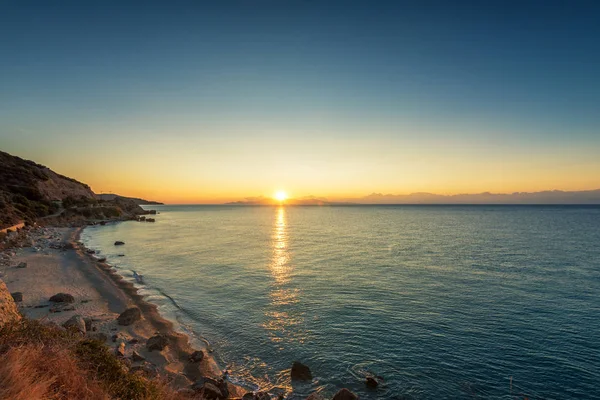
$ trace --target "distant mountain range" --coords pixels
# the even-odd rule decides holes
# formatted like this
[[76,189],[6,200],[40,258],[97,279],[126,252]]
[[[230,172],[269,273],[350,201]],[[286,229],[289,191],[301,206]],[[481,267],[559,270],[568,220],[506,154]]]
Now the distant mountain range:
[[[311,196],[295,199],[289,199],[283,202],[287,205],[336,205],[359,204],[472,204],[508,205],[513,204],[533,205],[553,204],[557,205],[564,204],[589,204],[600,205],[600,189],[595,190],[577,191],[562,191],[558,190],[534,192],[518,192],[507,194],[499,194],[486,192],[477,194],[442,195],[429,193],[414,193],[406,195],[400,195],[375,193],[359,198],[344,199],[343,201],[330,201],[325,198]],[[226,203],[233,205],[276,205],[281,204],[272,198],[262,197],[247,198],[241,201]]]
[[518,192],[507,194],[499,194],[486,192],[477,194],[469,194],[441,195],[429,193],[416,193],[405,195],[399,195],[374,193],[356,200],[354,202],[362,204],[600,204],[600,189],[595,190],[577,191],[562,191],[558,190],[534,192]]
[[[350,204],[346,202],[337,202],[329,201],[325,198],[321,197],[309,196],[304,197],[295,199],[291,198],[284,201],[283,203],[287,205],[337,205]],[[280,201],[267,197],[261,196],[259,197],[249,197],[244,199],[244,200],[226,203],[226,204],[231,205],[278,205],[282,203]]]

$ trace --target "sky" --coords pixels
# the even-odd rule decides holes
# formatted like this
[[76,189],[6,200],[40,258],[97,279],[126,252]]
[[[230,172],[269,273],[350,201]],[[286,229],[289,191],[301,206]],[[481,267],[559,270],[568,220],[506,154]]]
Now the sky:
[[96,193],[110,192],[174,203],[211,203],[271,194],[283,189],[292,197],[313,195],[336,199],[359,197],[374,192],[404,194],[415,192],[460,193],[600,189],[600,3],[591,1],[488,1],[480,2],[386,1],[248,0],[141,2],[0,0],[0,142],[0,150],[50,166],[53,170],[89,184]]

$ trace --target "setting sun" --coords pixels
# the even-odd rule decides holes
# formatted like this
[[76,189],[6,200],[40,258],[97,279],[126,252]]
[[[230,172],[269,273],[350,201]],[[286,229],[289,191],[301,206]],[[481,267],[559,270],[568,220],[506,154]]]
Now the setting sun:
[[275,192],[274,198],[278,201],[282,202],[286,200],[287,199],[287,195],[285,191],[280,191],[282,190]]

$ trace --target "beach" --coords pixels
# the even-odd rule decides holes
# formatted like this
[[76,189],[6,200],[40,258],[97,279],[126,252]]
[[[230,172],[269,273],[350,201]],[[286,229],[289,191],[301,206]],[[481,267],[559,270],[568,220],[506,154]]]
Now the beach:
[[[187,336],[175,331],[172,324],[160,316],[155,306],[145,301],[131,283],[126,282],[105,263],[99,261],[78,242],[80,232],[83,228],[40,228],[29,230],[25,247],[10,249],[4,252],[0,269],[0,279],[4,280],[10,292],[22,292],[22,301],[18,302],[19,310],[26,317],[60,325],[77,315],[88,321],[87,336],[101,339],[116,352],[124,352],[123,356],[132,363],[132,367],[138,366],[148,372],[161,375],[176,388],[187,388],[202,377],[218,378],[221,374],[220,369],[206,350],[200,363],[189,362],[189,357],[195,350],[190,345]],[[141,312],[141,319],[129,325],[119,325],[117,319],[127,308],[137,307]],[[156,335],[162,335],[168,339],[168,344],[164,349],[151,351],[147,347],[148,339]],[[66,293],[73,296],[74,303],[50,303],[49,298],[59,293]],[[229,384],[230,396],[234,397],[243,395],[242,389]]]

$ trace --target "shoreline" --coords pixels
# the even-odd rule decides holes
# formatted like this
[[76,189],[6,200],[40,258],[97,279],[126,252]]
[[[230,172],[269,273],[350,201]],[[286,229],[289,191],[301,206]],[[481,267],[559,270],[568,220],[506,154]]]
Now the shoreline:
[[[221,371],[215,359],[205,348],[201,348],[204,354],[203,360],[196,364],[189,361],[189,357],[196,349],[191,345],[189,336],[176,330],[173,323],[159,313],[158,306],[145,300],[133,283],[127,281],[109,264],[94,257],[80,240],[84,227],[73,228],[40,227],[28,232],[28,246],[9,250],[4,266],[0,265],[0,277],[5,281],[11,292],[23,292],[23,302],[19,303],[19,311],[29,318],[46,321],[60,325],[73,316],[80,315],[93,321],[94,327],[89,335],[104,335],[106,345],[113,351],[124,345],[127,360],[135,352],[143,357],[144,361],[135,363],[161,375],[176,389],[190,389],[193,384],[203,378],[219,379]],[[127,326],[118,325],[116,321],[119,314],[131,307],[138,307],[142,315],[142,319]],[[66,307],[58,307],[48,302],[49,297],[57,293],[70,291],[77,301]],[[150,351],[146,349],[146,340],[157,334],[165,336],[169,344],[161,351]],[[226,380],[230,398],[239,398],[249,391]],[[27,263],[26,269],[7,265]]]

